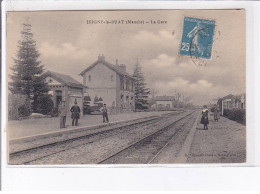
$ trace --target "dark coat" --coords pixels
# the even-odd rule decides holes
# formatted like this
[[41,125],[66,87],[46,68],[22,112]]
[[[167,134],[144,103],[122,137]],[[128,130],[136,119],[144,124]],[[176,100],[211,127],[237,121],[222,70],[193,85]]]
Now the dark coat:
[[79,119],[80,117],[80,110],[79,106],[75,105],[73,106],[72,106],[70,110],[72,114],[71,117],[73,119]]
[[209,124],[208,117],[208,111],[204,111],[206,112],[202,112],[201,124]]

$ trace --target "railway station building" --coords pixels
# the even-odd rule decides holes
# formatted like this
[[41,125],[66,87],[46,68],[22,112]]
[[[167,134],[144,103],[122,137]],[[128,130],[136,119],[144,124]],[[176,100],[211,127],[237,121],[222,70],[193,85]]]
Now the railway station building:
[[126,65],[122,64],[118,64],[117,59],[115,64],[112,64],[106,61],[105,60],[105,56],[98,56],[97,60],[79,74],[83,77],[83,85],[85,86],[84,91],[84,98],[89,100],[89,105],[93,106],[97,100],[102,100],[102,103],[106,104],[109,111],[114,112],[132,112],[135,108],[135,79],[131,75],[127,73],[126,69]]

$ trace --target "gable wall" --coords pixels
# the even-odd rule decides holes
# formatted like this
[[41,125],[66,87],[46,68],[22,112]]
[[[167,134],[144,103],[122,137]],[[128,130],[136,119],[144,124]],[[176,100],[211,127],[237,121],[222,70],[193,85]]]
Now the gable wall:
[[[115,107],[116,103],[116,97],[117,89],[116,91],[117,81],[117,76],[116,72],[115,72],[103,64],[99,63],[83,75],[83,81],[84,85],[88,87],[86,91],[85,95],[89,95],[91,99],[90,105],[93,106],[94,104],[94,99],[96,95],[99,99],[100,97],[103,99],[103,103],[106,103],[108,108],[110,108],[114,105]],[[113,75],[113,81],[111,81],[111,75]],[[89,76],[91,76],[91,81],[89,81]]]
[[[91,69],[83,75],[83,79],[84,85],[88,87],[89,88],[116,88],[116,72],[115,72],[103,64],[101,63],[100,63],[96,65]],[[113,81],[111,81],[111,75],[113,75]],[[89,76],[91,76],[91,81],[89,81]]]
[[[45,80],[48,84],[49,85],[64,85],[55,79],[49,76],[45,78]],[[50,78],[52,81],[53,82],[49,82]]]

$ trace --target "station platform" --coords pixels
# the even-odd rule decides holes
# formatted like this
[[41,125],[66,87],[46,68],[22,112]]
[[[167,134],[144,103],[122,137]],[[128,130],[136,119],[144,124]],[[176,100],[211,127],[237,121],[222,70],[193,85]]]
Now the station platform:
[[[85,127],[99,125],[103,123],[103,115],[85,115],[80,118],[78,126],[72,126],[72,119],[67,115],[66,128],[59,129],[60,122],[59,117],[48,118],[28,119],[20,121],[17,120],[13,121],[9,121],[7,126],[8,136],[9,140],[22,138],[30,136],[34,136],[43,134],[47,133],[56,132],[68,129],[76,129],[80,127]],[[133,112],[129,113],[113,114],[109,115],[109,122],[117,122],[126,121],[153,116],[159,116],[163,114],[171,113],[173,111],[162,111],[158,112],[156,111],[154,112]]]

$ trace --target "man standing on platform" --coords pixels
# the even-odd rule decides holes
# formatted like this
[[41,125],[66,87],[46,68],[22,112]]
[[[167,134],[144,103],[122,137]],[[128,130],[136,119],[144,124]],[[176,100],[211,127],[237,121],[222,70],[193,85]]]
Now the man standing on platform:
[[100,109],[103,114],[103,121],[104,123],[106,119],[106,122],[109,122],[108,117],[108,111],[105,103],[101,109]]
[[59,109],[58,110],[60,118],[60,128],[65,128],[66,118],[67,113],[66,106],[64,101],[61,101],[59,105]]
[[76,100],[75,99],[74,106],[72,106],[70,110],[72,114],[71,116],[72,120],[72,125],[73,127],[75,123],[75,126],[78,126],[78,119],[80,119],[80,108],[77,104]]

